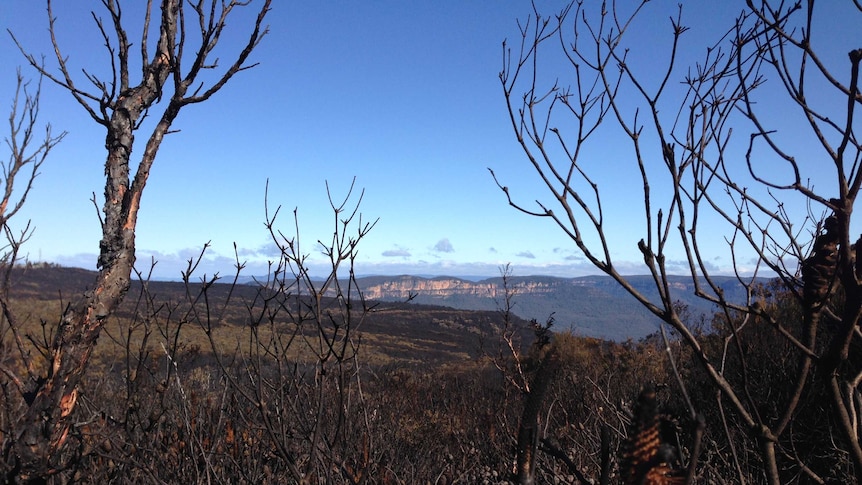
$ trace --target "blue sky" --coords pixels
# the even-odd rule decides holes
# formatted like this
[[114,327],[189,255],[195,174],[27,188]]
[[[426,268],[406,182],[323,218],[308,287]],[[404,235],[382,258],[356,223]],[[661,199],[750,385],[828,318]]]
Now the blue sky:
[[[251,58],[260,65],[239,74],[209,102],[185,108],[162,146],[143,199],[138,228],[138,267],[143,270],[154,257],[158,277],[174,277],[208,240],[212,244],[202,270],[230,274],[235,242],[250,274],[261,274],[275,249],[264,227],[264,189],[269,179],[269,204],[283,206],[279,227],[289,234],[293,230],[292,209],[297,208],[302,240],[311,255],[312,268],[320,268],[313,242],[330,238],[334,223],[326,197],[326,181],[336,196],[344,195],[355,175],[357,187],[366,189],[361,211],[365,220],[380,220],[361,245],[356,271],[361,274],[406,274],[470,276],[497,276],[501,265],[511,263],[514,273],[574,276],[593,273],[569,239],[548,220],[531,218],[510,208],[488,173],[489,166],[524,203],[546,197],[512,134],[498,76],[502,63],[502,40],[518,41],[517,21],[532,13],[528,2],[409,2],[398,1],[278,2],[268,18],[270,33]],[[31,219],[36,230],[25,248],[30,258],[94,269],[100,236],[97,211],[90,199],[103,193],[104,133],[66,93],[47,82],[43,88],[42,121],[69,133],[45,164],[17,225]],[[618,141],[608,138],[596,163],[607,165],[599,175],[620,191],[606,204],[609,238],[616,241],[612,253],[626,273],[645,273],[636,244],[643,234],[630,217],[640,202],[637,175],[617,164]],[[56,9],[59,41],[75,71],[104,72],[106,56],[88,10],[104,16],[100,2],[60,2]],[[51,53],[43,1],[7,0],[0,4],[0,19],[31,53]],[[647,64],[668,38],[668,16],[676,12],[676,2],[653,2],[633,33],[634,58]],[[694,42],[713,38],[742,6],[720,8],[719,2],[694,2],[683,10]],[[0,77],[0,106],[8,107],[14,89],[14,66],[25,62],[9,37],[0,38],[0,56],[6,69]],[[707,248],[716,267],[729,270],[730,260],[719,236]],[[223,42],[226,49],[235,48],[247,31],[243,19],[236,18]],[[829,34],[859,31],[840,19]],[[543,12],[554,13],[564,6],[558,2],[539,2]],[[835,49],[837,63],[854,46],[845,42]],[[570,73],[551,64],[549,74],[563,78]]]

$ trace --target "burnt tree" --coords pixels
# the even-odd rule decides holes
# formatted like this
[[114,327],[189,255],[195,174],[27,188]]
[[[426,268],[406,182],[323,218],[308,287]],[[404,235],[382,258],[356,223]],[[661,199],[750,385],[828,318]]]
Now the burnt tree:
[[[710,42],[683,24],[684,7],[663,14],[666,36],[652,35],[648,46],[629,35],[660,6],[646,1],[597,5],[577,0],[555,15],[543,15],[536,6],[528,22],[520,25],[520,43],[512,49],[504,43],[504,62],[500,80],[514,134],[546,195],[534,204],[521,203],[516,189],[494,176],[508,203],[525,214],[547,219],[560,228],[591,264],[619,284],[686,343],[695,364],[716,390],[726,433],[736,482],[748,481],[739,459],[743,447],[756,457],[759,478],[775,485],[801,475],[816,483],[862,477],[862,329],[862,244],[851,217],[862,182],[862,146],[856,134],[858,129],[860,45],[836,44],[828,15],[861,18],[862,4],[849,2],[833,12],[814,2],[747,1],[739,4],[740,13]],[[752,381],[761,363],[747,360],[748,342],[766,326],[793,356],[788,376],[760,387]],[[709,338],[690,328],[675,303],[679,289],[671,277],[674,273],[688,276],[696,294],[718,309]],[[635,288],[616,259],[625,242],[614,236],[613,227],[639,232],[635,246],[654,285],[654,297]],[[827,415],[806,438],[835,437],[822,442],[828,453],[801,450],[797,442],[803,405]],[[718,250],[732,262],[737,286],[745,290],[744,302],[728,298],[713,265]],[[618,220],[608,210],[622,193],[636,187],[641,204],[636,221]],[[800,307],[799,317],[789,317],[764,288],[762,276],[771,278]],[[622,174],[633,174],[629,189],[618,181]],[[713,248],[718,235],[724,236],[725,248]],[[731,427],[746,439],[730,439]],[[599,167],[613,166],[611,176]]]
[[[247,60],[268,30],[264,22],[272,0],[266,0],[258,7],[247,39],[227,66],[219,66],[215,51],[228,20],[251,3],[237,1],[185,2],[174,0],[147,3],[142,22],[141,36],[136,46],[140,57],[139,73],[135,74],[132,48],[120,2],[109,0],[102,1],[107,17],[105,22],[94,13],[93,17],[110,56],[111,78],[106,80],[84,71],[88,88],[83,88],[72,74],[56,34],[51,0],[47,5],[49,31],[57,64],[56,70],[46,68],[19,44],[28,62],[43,75],[67,91],[106,132],[105,186],[98,274],[91,290],[64,312],[51,345],[47,370],[31,379],[24,390],[26,409],[2,436],[2,475],[6,481],[24,482],[43,479],[61,471],[65,466],[62,452],[70,431],[69,417],[75,407],[80,383],[105,320],[116,309],[128,290],[135,259],[135,231],[141,198],[161,144],[181,110],[188,105],[207,101],[240,71],[253,66]],[[135,162],[132,157],[136,133],[147,116],[158,118]]]

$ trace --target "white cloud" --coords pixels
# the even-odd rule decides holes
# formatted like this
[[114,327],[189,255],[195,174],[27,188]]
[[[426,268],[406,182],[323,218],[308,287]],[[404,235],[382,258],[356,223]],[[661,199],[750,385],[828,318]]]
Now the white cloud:
[[407,249],[401,248],[395,248],[397,249],[386,250],[381,253],[382,256],[387,257],[398,257],[407,258],[411,257],[411,253]]
[[281,251],[277,245],[272,240],[253,248],[238,248],[239,257],[244,257],[256,259],[260,258],[265,259],[279,258],[281,255]]
[[454,252],[454,249],[448,238],[443,238],[438,241],[435,245],[433,249],[438,252],[450,253]]

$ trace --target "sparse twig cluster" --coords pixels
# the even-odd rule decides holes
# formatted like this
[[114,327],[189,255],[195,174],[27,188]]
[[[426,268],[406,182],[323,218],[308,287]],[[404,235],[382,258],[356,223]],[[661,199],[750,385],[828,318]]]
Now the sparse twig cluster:
[[[750,2],[722,37],[692,65],[683,63],[695,43],[683,21],[683,6],[671,19],[665,60],[657,73],[655,61],[640,69],[628,33],[652,5],[642,1],[627,13],[617,3],[594,11],[589,3],[576,1],[557,15],[546,16],[537,11],[521,28],[520,46],[504,45],[504,64],[500,77],[514,134],[550,199],[532,207],[523,204],[494,176],[510,205],[528,215],[550,219],[569,237],[587,259],[669,326],[690,351],[689,355],[716,389],[721,423],[732,447],[737,441],[730,430],[737,425],[759,452],[765,481],[776,485],[799,475],[820,483],[851,461],[857,478],[862,477],[862,450],[858,428],[859,400],[858,322],[862,311],[862,274],[857,263],[858,244],[850,231],[852,211],[862,180],[858,165],[862,148],[855,135],[860,49],[849,50],[849,63],[838,73],[823,60],[824,43],[819,40],[819,7],[783,2]],[[610,134],[628,141],[628,156],[630,172],[641,176],[643,235],[637,245],[647,271],[653,278],[656,297],[637,290],[613,261],[617,243],[611,236],[614,222],[605,210],[619,185],[604,179],[594,164]],[[764,323],[791,346],[798,368],[788,376],[789,390],[761,397],[754,378],[761,370],[746,350]],[[829,401],[831,420],[818,432],[838,436],[833,464],[817,464],[799,451],[793,429],[803,403],[820,399]],[[724,345],[716,349],[689,327],[675,305],[674,288],[668,276],[678,267],[690,274],[695,293],[716,306],[720,318],[711,325],[724,336]],[[747,301],[730,301],[715,278],[706,243],[715,239],[715,222],[724,223],[727,246],[739,284],[748,290]],[[807,164],[792,154],[796,148],[773,126],[784,126],[792,121],[809,130],[821,151],[823,164]],[[802,313],[789,319],[764,303],[760,275],[776,275],[784,293],[795,296]],[[569,73],[548,75],[543,59],[557,51]],[[760,107],[779,92],[786,97],[779,110]],[[814,184],[828,167],[832,185]],[[673,250],[686,255],[680,266],[668,259]],[[738,462],[739,450],[731,449],[741,481],[745,474]],[[806,96],[814,90],[832,92],[832,98]],[[847,5],[847,15],[860,15],[858,5]],[[684,87],[681,94],[670,87],[677,81]]]

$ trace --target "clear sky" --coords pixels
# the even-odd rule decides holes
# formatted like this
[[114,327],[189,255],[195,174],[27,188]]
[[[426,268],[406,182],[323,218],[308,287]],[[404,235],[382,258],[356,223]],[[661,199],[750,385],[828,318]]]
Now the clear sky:
[[[264,189],[269,179],[269,206],[283,206],[279,228],[293,232],[292,210],[297,208],[302,240],[313,261],[320,259],[312,243],[330,239],[334,223],[326,198],[326,181],[336,196],[344,195],[352,179],[366,192],[361,208],[364,220],[380,220],[360,246],[357,273],[471,276],[497,276],[502,264],[511,263],[516,275],[541,274],[573,277],[593,272],[568,238],[548,220],[531,218],[509,207],[487,170],[489,166],[523,203],[546,198],[513,135],[497,73],[502,69],[502,40],[518,41],[518,20],[532,13],[528,2],[451,1],[394,1],[277,2],[267,20],[271,31],[251,58],[260,65],[239,74],[209,102],[185,107],[162,147],[143,198],[138,228],[138,267],[143,270],[155,258],[157,276],[174,277],[208,240],[212,243],[203,271],[230,274],[235,242],[251,274],[261,274],[275,249],[264,227]],[[67,93],[45,81],[41,120],[69,133],[46,162],[16,227],[31,219],[36,232],[25,248],[31,260],[94,268],[100,235],[97,211],[90,199],[103,193],[104,132]],[[631,212],[641,201],[637,174],[610,161],[603,175],[620,191],[606,206],[609,238],[615,240],[614,255],[628,273],[645,273],[636,244],[644,231],[632,228]],[[56,2],[58,39],[75,71],[105,72],[107,56],[96,31],[90,9],[105,17],[100,2]],[[29,52],[47,55],[47,65],[53,67],[44,1],[6,0],[0,3],[0,22],[14,33]],[[668,38],[669,15],[675,14],[677,2],[654,1],[633,35],[633,57],[649,64]],[[692,2],[683,11],[694,43],[713,38],[743,6],[720,2]],[[6,32],[0,39],[0,97],[4,120],[14,89],[15,67],[25,62]],[[230,22],[224,48],[234,47],[249,32],[244,18]],[[858,25],[834,18],[829,36],[843,31],[859,44]],[[719,236],[715,240],[713,261],[718,268],[731,269]],[[836,59],[844,59],[853,45],[846,40],[835,47]],[[564,3],[540,1],[542,12],[555,13]],[[549,66],[549,75],[565,79],[572,71]],[[608,138],[605,156],[612,159],[619,141]],[[133,6],[126,8],[130,26],[134,16]],[[138,133],[138,151],[147,135]]]

